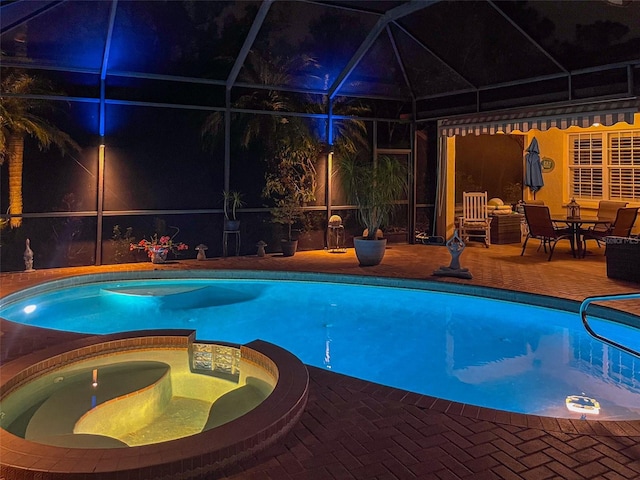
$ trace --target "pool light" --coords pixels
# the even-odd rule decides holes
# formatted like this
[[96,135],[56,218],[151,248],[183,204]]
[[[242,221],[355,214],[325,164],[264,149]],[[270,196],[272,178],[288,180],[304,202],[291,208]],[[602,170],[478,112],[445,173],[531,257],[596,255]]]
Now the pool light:
[[31,304],[24,307],[23,311],[25,312],[23,313],[29,314],[33,313],[36,309],[36,305]]
[[571,395],[566,397],[566,406],[568,410],[574,412],[584,414],[600,414],[600,405],[598,401],[592,398],[587,397],[583,395]]

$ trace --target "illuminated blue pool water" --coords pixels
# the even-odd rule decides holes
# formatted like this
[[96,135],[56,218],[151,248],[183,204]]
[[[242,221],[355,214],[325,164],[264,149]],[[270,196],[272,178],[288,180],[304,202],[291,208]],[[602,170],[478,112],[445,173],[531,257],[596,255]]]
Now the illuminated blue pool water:
[[[16,300],[9,296],[0,310],[0,316],[16,322],[67,331],[102,334],[133,330],[175,328],[196,330],[198,339],[244,343],[261,338],[291,351],[306,364],[406,390],[470,404],[523,413],[573,418],[581,415],[567,410],[564,399],[569,395],[585,395],[600,401],[601,413],[592,419],[640,419],[640,361],[593,339],[585,332],[576,313],[484,298],[406,288],[305,281],[245,279],[182,279],[178,280],[110,281],[55,290]],[[598,319],[591,322],[599,331],[636,349],[640,348],[640,330]]]

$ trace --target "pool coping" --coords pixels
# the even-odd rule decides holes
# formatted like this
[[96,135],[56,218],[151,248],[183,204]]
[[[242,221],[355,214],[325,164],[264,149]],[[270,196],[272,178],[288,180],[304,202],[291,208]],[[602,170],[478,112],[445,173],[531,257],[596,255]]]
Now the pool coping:
[[[291,353],[275,345],[259,340],[239,346],[243,360],[266,370],[277,379],[274,390],[263,402],[246,414],[232,421],[199,434],[165,442],[126,448],[77,448],[50,446],[31,442],[0,429],[0,474],[2,478],[22,479],[32,478],[35,471],[42,480],[59,480],[68,475],[81,475],[85,477],[109,475],[125,478],[179,479],[213,473],[253,455],[277,441],[296,424],[303,412],[308,399],[309,377],[306,367]],[[11,361],[0,367],[0,390],[4,396],[28,380],[79,360],[144,349],[188,348],[188,344],[194,340],[195,332],[187,330],[157,330],[92,336],[70,341]]]

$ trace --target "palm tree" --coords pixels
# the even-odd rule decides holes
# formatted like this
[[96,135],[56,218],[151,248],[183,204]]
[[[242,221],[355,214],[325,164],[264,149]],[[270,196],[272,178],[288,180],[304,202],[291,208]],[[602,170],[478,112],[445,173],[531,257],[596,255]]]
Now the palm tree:
[[[274,139],[281,123],[291,121],[286,116],[286,112],[300,111],[299,107],[290,95],[275,89],[257,89],[241,96],[234,102],[234,108],[278,112],[283,112],[283,116],[271,115],[245,115],[246,124],[241,127],[242,134],[241,145],[246,148],[254,140],[268,141]],[[266,58],[254,52],[250,52],[246,67],[242,71],[242,79],[249,83],[275,87],[289,84],[293,72],[315,64],[315,60],[303,54],[290,57],[271,56]],[[201,133],[206,146],[210,148],[224,131],[224,112],[215,112],[207,117],[201,129]],[[275,149],[275,142],[270,142],[266,149],[271,151]]]
[[[293,197],[301,208],[302,202],[315,201],[316,173],[314,164],[320,150],[319,143],[303,120],[287,113],[302,111],[302,107],[294,96],[278,90],[278,86],[290,84],[293,73],[315,65],[315,60],[303,54],[291,56],[281,56],[271,55],[264,57],[254,52],[250,52],[246,66],[242,73],[243,80],[273,88],[257,89],[241,96],[234,103],[234,108],[257,110],[271,112],[281,112],[281,115],[244,115],[237,117],[239,130],[242,134],[239,144],[245,149],[255,142],[260,142],[266,167],[265,184],[262,193],[262,198],[272,198],[276,203],[285,197]],[[201,133],[207,147],[211,147],[223,132],[224,116],[222,112],[215,112],[207,117],[201,129]]]
[[[48,82],[19,70],[6,69],[1,82],[0,109],[0,166],[8,161],[9,187],[9,213],[13,215],[21,215],[23,211],[22,186],[22,178],[24,155],[24,142],[27,135],[36,139],[41,150],[48,150],[52,144],[57,146],[64,155],[69,150],[79,150],[80,148],[70,136],[52,124],[45,118],[41,116],[45,112],[55,110],[54,102],[37,98],[23,97],[27,95],[46,94],[50,95],[55,93]],[[12,228],[18,228],[22,222],[22,217],[11,217],[10,224]]]

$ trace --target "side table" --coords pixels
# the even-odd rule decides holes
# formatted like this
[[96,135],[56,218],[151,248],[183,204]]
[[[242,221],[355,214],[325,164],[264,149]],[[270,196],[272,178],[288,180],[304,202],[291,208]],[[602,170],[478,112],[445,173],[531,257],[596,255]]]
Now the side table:
[[514,214],[502,215],[493,215],[490,228],[491,240],[491,244],[502,244],[521,243],[521,239],[522,233],[521,226],[523,215],[515,213]]

